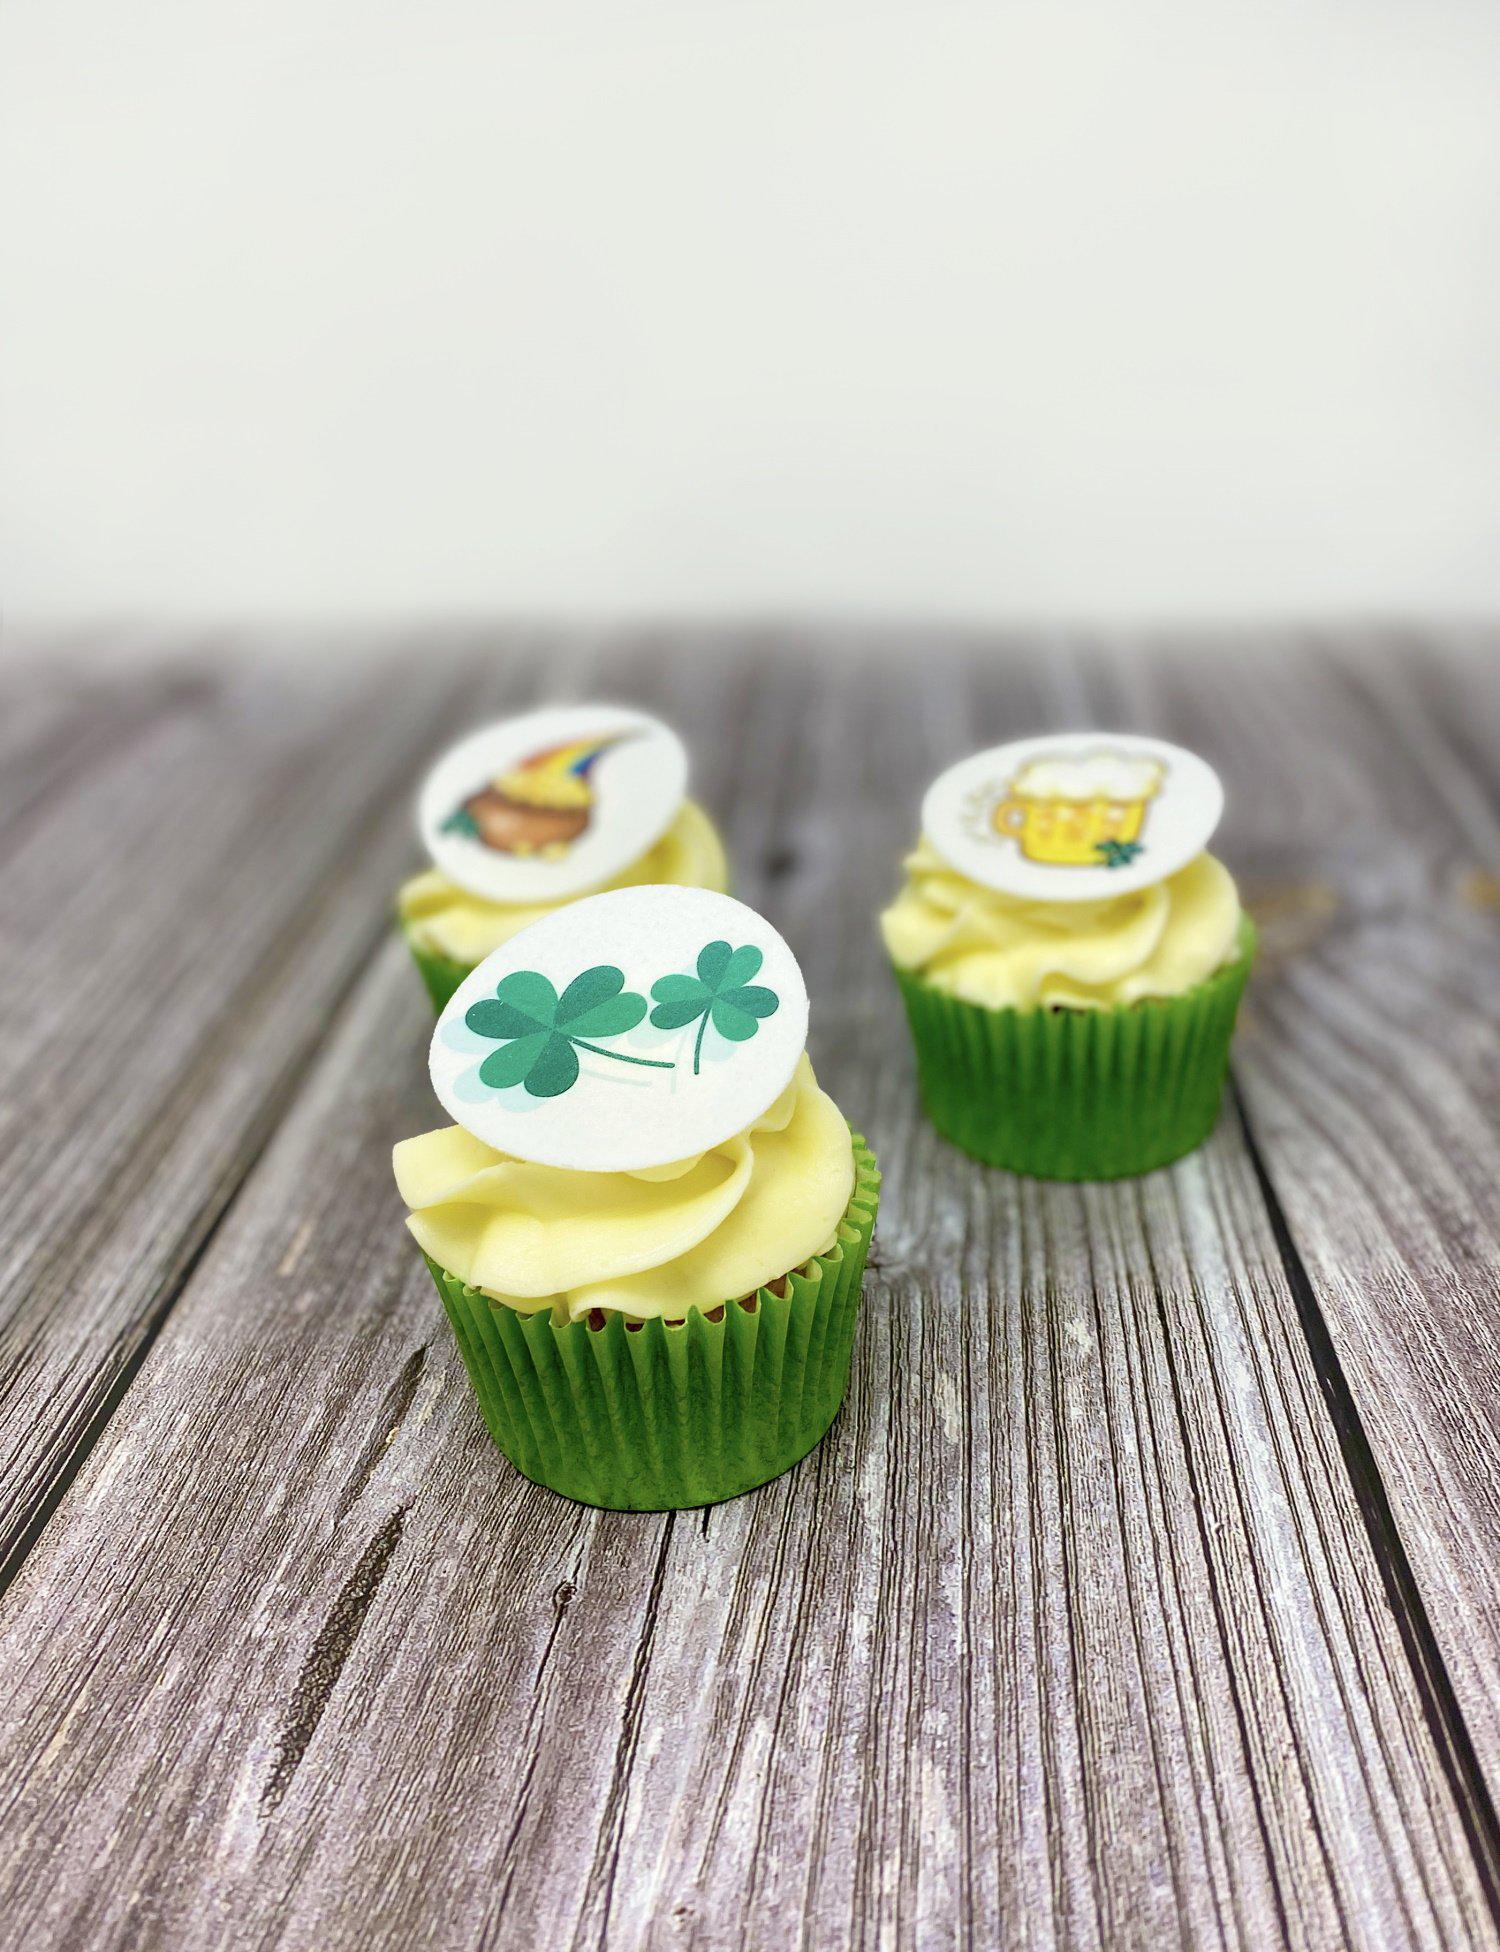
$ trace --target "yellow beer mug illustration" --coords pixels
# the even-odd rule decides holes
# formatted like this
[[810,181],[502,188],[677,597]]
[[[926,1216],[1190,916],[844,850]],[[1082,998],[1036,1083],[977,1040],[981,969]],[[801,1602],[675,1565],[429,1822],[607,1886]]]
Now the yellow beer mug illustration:
[[1125,865],[1141,851],[1140,839],[1152,799],[1159,791],[1167,768],[1156,758],[1103,750],[1083,754],[1041,757],[1026,763],[1014,776],[991,814],[995,832],[1015,840],[1023,857],[1040,864],[1063,866]]

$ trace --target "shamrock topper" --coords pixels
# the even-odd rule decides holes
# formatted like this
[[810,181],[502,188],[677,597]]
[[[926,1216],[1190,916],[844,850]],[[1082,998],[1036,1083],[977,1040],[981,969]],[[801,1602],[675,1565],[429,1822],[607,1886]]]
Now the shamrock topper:
[[[789,946],[763,916],[718,891],[670,884],[641,884],[606,891],[556,906],[501,945],[464,979],[439,1018],[429,1050],[429,1069],[436,1096],[457,1125],[505,1157],[574,1172],[631,1173],[691,1161],[745,1132],[788,1089],[805,1054],[808,1020],[806,984]],[[620,745],[620,762],[646,740]]]
[[656,1005],[651,1014],[651,1023],[661,1029],[677,1029],[701,1018],[694,1045],[693,1074],[698,1075],[705,1032],[711,1020],[720,1035],[732,1042],[745,1042],[755,1035],[760,1020],[773,1016],[780,1004],[775,990],[749,982],[762,968],[762,949],[748,944],[732,950],[728,941],[718,940],[708,943],[697,955],[695,976],[673,973],[655,981],[650,991]]
[[523,1084],[530,1097],[551,1098],[567,1092],[579,1078],[578,1048],[624,1063],[671,1070],[671,1063],[606,1049],[589,1039],[619,1036],[634,1028],[646,1014],[645,997],[624,989],[623,971],[608,964],[584,970],[559,995],[551,981],[537,970],[514,971],[499,982],[493,998],[474,1003],[465,1014],[465,1025],[477,1035],[502,1041],[504,1047],[489,1054],[478,1069],[481,1082],[495,1090]]

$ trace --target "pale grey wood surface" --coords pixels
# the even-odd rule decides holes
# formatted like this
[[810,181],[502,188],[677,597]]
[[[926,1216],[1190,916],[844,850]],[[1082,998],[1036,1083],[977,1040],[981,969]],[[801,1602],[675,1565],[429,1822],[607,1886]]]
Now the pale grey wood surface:
[[[0,1942],[28,1947],[1248,1946],[1496,1945],[1496,1741],[1495,914],[1496,646],[1410,662],[1395,643],[1250,643],[1207,664],[1168,644],[746,634],[622,642],[475,637],[370,666],[171,668],[130,684],[10,675],[0,748],[27,768],[0,875],[6,942],[2,1452],[12,1580],[0,1612]],[[489,1446],[389,1182],[389,1144],[437,1119],[423,1069],[427,1009],[386,923],[421,755],[467,718],[506,700],[593,689],[643,700],[683,727],[746,896],[784,928],[809,973],[818,1072],[879,1150],[887,1178],[847,1410],[820,1451],[778,1484],[708,1513],[641,1517],[584,1511],[522,1482]],[[972,1166],[917,1120],[903,1025],[872,926],[928,774],[969,746],[1038,726],[1147,723],[1211,753],[1232,791],[1223,849],[1260,905],[1267,945],[1237,1057],[1239,1097],[1199,1156],[1130,1186],[1048,1188]]]
[[[1179,660],[1114,660],[1134,715],[1194,741],[1215,737],[1236,787],[1232,823],[1237,863],[1262,907],[1278,981],[1262,984],[1236,1067],[1265,1162],[1376,1466],[1467,1724],[1492,1779],[1500,1765],[1500,1580],[1483,1544],[1500,1538],[1500,775],[1500,696],[1492,648],[1478,643],[1434,666],[1421,640],[1396,636],[1351,647],[1308,644],[1256,661],[1251,683],[1233,683],[1220,713]],[[1314,777],[1308,739],[1282,740],[1279,727],[1303,713],[1328,732]]]
[[190,1265],[276,1123],[336,1003],[384,928],[390,887],[408,848],[405,777],[459,707],[461,674],[432,677],[385,658],[366,670],[322,664],[312,678],[252,670],[217,679],[188,670],[85,681],[70,704],[56,683],[14,678],[20,724],[6,723],[7,746],[19,735],[0,884],[6,951],[0,967],[0,1019],[5,1025],[0,1145],[8,1168],[0,1224],[0,1314],[11,1359],[0,1382],[0,1572],[24,1550],[52,1495],[123,1385]]

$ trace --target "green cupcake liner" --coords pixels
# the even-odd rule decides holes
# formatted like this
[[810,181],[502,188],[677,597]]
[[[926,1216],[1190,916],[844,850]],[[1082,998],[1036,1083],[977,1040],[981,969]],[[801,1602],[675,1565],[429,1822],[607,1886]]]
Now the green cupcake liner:
[[784,1295],[763,1287],[750,1302],[726,1299],[720,1321],[692,1309],[679,1326],[655,1318],[632,1328],[617,1311],[605,1311],[599,1329],[581,1321],[557,1325],[548,1310],[528,1315],[494,1302],[427,1258],[488,1428],[501,1450],[524,1476],[583,1504],[623,1510],[683,1509],[716,1503],[768,1482],[805,1457],[831,1426],[845,1396],[864,1265],[878,1203],[879,1171],[862,1138],[854,1134],[855,1189],[832,1248],[786,1278]]
[[440,1014],[475,965],[467,965],[439,954],[418,947],[408,931],[403,928],[402,933],[433,1004],[436,1013]]
[[922,1103],[936,1129],[983,1163],[1047,1179],[1101,1180],[1142,1174],[1179,1158],[1206,1139],[1218,1116],[1236,1013],[1253,958],[1256,931],[1245,918],[1237,960],[1178,998],[1150,999],[1117,1009],[988,1009],[955,999],[905,971],[896,971],[915,1043]]

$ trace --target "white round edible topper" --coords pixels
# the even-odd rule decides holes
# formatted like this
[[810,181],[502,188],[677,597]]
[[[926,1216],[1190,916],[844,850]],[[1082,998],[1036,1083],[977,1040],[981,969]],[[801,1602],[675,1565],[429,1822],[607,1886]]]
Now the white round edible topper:
[[922,826],[925,837],[950,865],[975,882],[1016,897],[1058,902],[1093,900],[1134,891],[1168,878],[1205,849],[1223,810],[1223,788],[1213,769],[1194,753],[1159,740],[1130,734],[1078,733],[1023,739],[971,756],[941,774],[923,798]]
[[687,753],[675,732],[654,717],[629,707],[573,704],[510,718],[473,733],[445,753],[427,776],[418,799],[420,836],[438,869],[469,892],[502,903],[544,903],[565,899],[606,882],[641,857],[665,831],[682,805],[688,777]]
[[671,1164],[709,1149],[740,1133],[784,1091],[805,1048],[809,1002],[800,969],[785,941],[762,916],[731,897],[693,887],[646,885],[587,896],[521,930],[468,976],[440,1016],[430,1047],[430,1079],[446,1111],[475,1137],[506,1154],[541,1164],[590,1171],[630,1171]]

